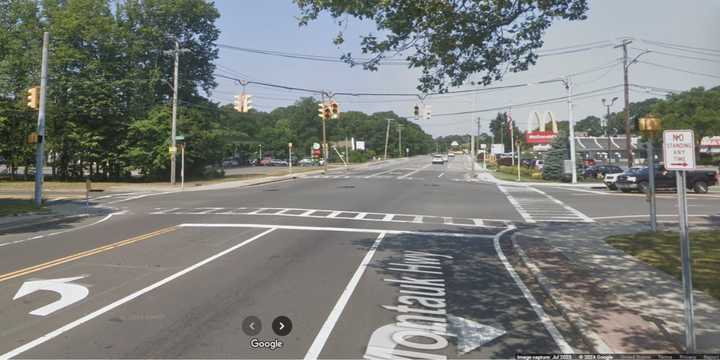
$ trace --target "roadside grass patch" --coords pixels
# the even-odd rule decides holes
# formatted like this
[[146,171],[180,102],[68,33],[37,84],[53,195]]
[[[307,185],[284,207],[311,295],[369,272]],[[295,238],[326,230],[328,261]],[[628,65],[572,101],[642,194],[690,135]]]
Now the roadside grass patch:
[[17,215],[30,212],[48,212],[48,209],[42,207],[36,207],[33,200],[15,199],[4,199],[0,198],[0,216],[10,216]]
[[[682,277],[679,233],[667,231],[657,233],[645,232],[629,235],[621,235],[611,236],[605,239],[609,244],[641,260],[646,263],[671,275],[681,281]],[[702,230],[700,231],[692,231],[690,234],[692,265],[693,288],[704,291],[720,301],[720,230]]]

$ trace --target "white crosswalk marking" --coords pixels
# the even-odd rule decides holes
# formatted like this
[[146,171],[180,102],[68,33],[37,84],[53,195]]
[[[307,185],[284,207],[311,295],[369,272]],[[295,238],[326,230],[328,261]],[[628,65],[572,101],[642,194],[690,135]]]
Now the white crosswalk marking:
[[312,209],[290,208],[255,208],[241,207],[237,208],[156,208],[148,214],[155,215],[181,215],[232,216],[246,215],[263,216],[277,216],[300,217],[360,221],[392,222],[421,224],[430,223],[437,224],[437,218],[442,219],[443,225],[491,228],[501,228],[511,224],[511,220],[467,218],[461,218],[442,216],[405,214],[361,212],[345,210]]
[[557,199],[538,189],[528,186],[510,186],[498,185],[499,190],[505,194],[508,200],[516,209],[526,222],[530,223],[541,222],[594,222],[593,220],[578,210],[567,205]]

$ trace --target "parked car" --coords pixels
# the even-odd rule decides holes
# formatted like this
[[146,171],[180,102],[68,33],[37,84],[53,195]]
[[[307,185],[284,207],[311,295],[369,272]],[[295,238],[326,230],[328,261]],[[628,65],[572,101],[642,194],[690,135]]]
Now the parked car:
[[314,164],[314,160],[311,158],[307,157],[305,158],[304,158],[298,162],[298,165],[301,166],[305,167],[306,166],[313,166]]
[[444,164],[445,162],[445,161],[441,155],[433,155],[432,160],[432,164]]
[[[634,190],[644,193],[649,192],[649,169],[645,167],[634,173],[623,174],[617,177],[616,186],[623,192],[630,192]],[[688,189],[692,189],[696,193],[707,193],[709,186],[717,185],[717,171],[713,170],[697,170],[686,172],[686,184]],[[676,176],[675,171],[666,170],[663,165],[657,165],[655,171],[655,185],[656,189],[672,189],[676,188]]]
[[272,159],[270,163],[271,166],[288,166],[288,161],[279,159]]
[[456,155],[452,152],[449,152],[447,156],[450,158],[454,158],[455,156]]
[[536,160],[533,166],[534,166],[536,170],[541,171],[543,170],[544,164],[544,160],[538,159],[540,160]]
[[631,174],[636,172],[642,169],[641,167],[634,167],[619,173],[609,173],[604,176],[603,181],[603,182],[609,190],[617,190],[616,182],[618,177],[623,174]]
[[259,161],[259,165],[262,166],[271,166],[272,160],[272,158],[268,157],[266,157]]
[[584,177],[599,178],[604,178],[605,175],[609,174],[618,173],[622,173],[624,170],[618,166],[614,165],[609,165],[594,165],[586,168],[583,174]]

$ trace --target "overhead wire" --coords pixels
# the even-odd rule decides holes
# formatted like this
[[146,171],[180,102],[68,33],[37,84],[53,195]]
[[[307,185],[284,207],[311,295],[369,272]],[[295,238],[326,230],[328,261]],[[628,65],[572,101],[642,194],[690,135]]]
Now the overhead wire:
[[720,79],[720,75],[698,72],[680,68],[659,64],[653,62],[643,61],[636,61],[639,63],[666,69],[689,74],[700,76],[705,76]]

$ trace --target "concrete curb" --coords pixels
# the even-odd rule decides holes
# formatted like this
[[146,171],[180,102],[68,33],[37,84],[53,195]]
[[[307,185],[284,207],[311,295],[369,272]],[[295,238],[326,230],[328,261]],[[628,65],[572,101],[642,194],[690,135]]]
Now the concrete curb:
[[87,217],[92,214],[70,214],[68,215],[50,215],[46,217],[38,218],[30,220],[24,219],[20,219],[17,221],[7,223],[0,225],[0,234],[6,231],[9,231],[26,227],[53,223],[58,222],[69,219],[76,218]]
[[560,300],[554,295],[556,291],[554,287],[546,277],[542,273],[538,267],[531,261],[525,252],[516,242],[515,238],[518,233],[516,232],[511,235],[511,240],[513,248],[518,254],[523,264],[535,278],[544,292],[562,315],[580,335],[587,345],[591,346],[596,353],[608,354],[613,352],[597,333],[593,331],[591,326],[580,316],[576,314]]

